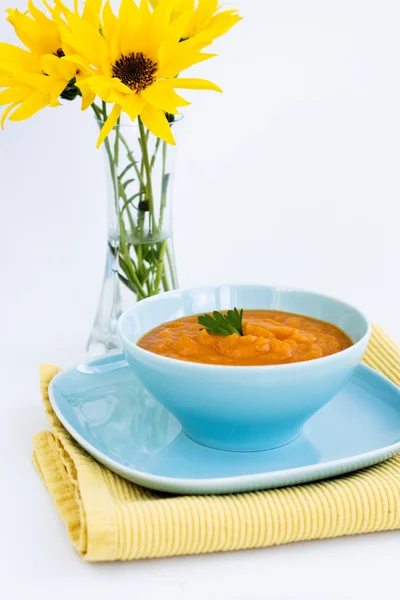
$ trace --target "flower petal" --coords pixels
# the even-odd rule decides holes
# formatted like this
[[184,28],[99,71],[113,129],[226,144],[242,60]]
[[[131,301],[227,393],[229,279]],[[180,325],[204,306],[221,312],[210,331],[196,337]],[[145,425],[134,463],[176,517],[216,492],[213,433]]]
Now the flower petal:
[[100,75],[87,78],[77,82],[77,87],[83,92],[90,91],[97,95],[103,100],[107,102],[112,91],[112,83],[111,79]]
[[75,63],[64,58],[60,58],[56,56],[47,54],[40,58],[40,62],[44,73],[49,76],[64,79],[66,83],[75,77],[76,72],[77,68]]
[[125,96],[121,102],[121,106],[123,111],[129,116],[132,121],[134,121],[140,113],[146,103],[144,99],[138,94],[132,94],[128,96]]
[[76,76],[77,68],[76,63],[73,63],[75,62],[69,60],[68,56],[61,58],[59,64],[59,69],[60,75],[64,78],[69,81],[75,77]]
[[133,0],[121,0],[121,2],[118,14],[118,20],[123,23],[128,23],[131,19],[137,18],[139,11],[138,7]]
[[33,52],[39,54],[55,53],[61,46],[61,38],[57,25],[49,19],[42,12],[35,8],[34,10],[36,18],[32,18],[26,14],[22,14],[17,10],[7,9],[8,16],[7,20],[12,24],[18,36],[23,43],[27,47]]
[[49,76],[58,76],[59,74],[58,63],[60,59],[56,56],[52,54],[45,54],[40,59],[41,66],[45,74]]
[[113,11],[109,0],[105,4],[102,14],[102,18],[103,22],[102,27],[102,31],[105,38],[108,42],[112,39],[117,29],[118,25],[118,20]]
[[16,108],[17,104],[13,104],[9,106],[3,111],[3,113],[1,119],[1,128],[4,129],[4,123],[7,117],[11,111],[15,108]]
[[22,102],[27,95],[27,89],[22,86],[14,86],[0,92],[0,105],[6,105],[11,103],[14,104],[18,104]]
[[106,102],[121,104],[123,100],[127,95],[132,93],[130,89],[128,88],[117,79],[99,75],[84,79],[80,81],[78,80],[76,84],[83,94],[89,91],[92,92]]
[[98,72],[91,68],[89,62],[82,57],[78,55],[73,54],[69,54],[63,59],[75,64],[79,73],[77,73],[78,76],[85,77],[93,73],[97,73]]
[[48,96],[34,90],[24,101],[12,114],[9,118],[9,120],[14,121],[24,120],[31,117],[34,114],[49,104],[49,100]]
[[97,27],[99,26],[100,20],[100,13],[102,4],[102,0],[86,0],[84,6],[83,12],[82,14],[82,18],[88,21]]
[[198,39],[202,38],[210,43],[215,39],[221,36],[227,32],[237,23],[243,19],[236,10],[227,10],[213,16],[213,17],[208,27],[194,35],[194,38]]
[[172,114],[177,114],[178,112],[177,107],[189,105],[190,103],[184,100],[177,94],[173,91],[173,80],[163,80],[155,82],[140,93],[141,96],[150,104],[155,107]]
[[6,69],[6,65],[10,65],[10,70],[13,71],[17,68],[30,71],[37,71],[40,66],[37,57],[23,48],[6,43],[0,42],[0,62]]
[[101,57],[104,53],[104,39],[101,34],[98,27],[74,14],[72,14],[67,18],[71,28],[63,29],[63,38],[68,45],[74,48],[75,52],[97,68],[101,68]]
[[215,84],[207,80],[196,78],[179,78],[179,77],[170,80],[174,88],[182,89],[205,90],[216,91],[222,93],[222,89]]
[[155,135],[171,145],[175,145],[175,141],[171,129],[170,125],[163,111],[154,107],[147,103],[140,114],[140,117],[147,128]]
[[148,0],[140,0],[139,8],[141,15],[141,17],[145,19],[151,16]]
[[168,48],[168,51],[165,51],[165,47],[161,47],[159,52],[160,60],[160,67],[158,75],[161,78],[165,78],[174,77],[184,70],[195,64],[196,64],[217,56],[216,54],[209,54],[200,52],[203,46],[193,46],[192,40],[187,40],[187,41],[176,44],[174,49]]
[[82,91],[82,97],[81,110],[83,111],[87,109],[88,107],[92,105],[95,100],[96,96],[93,91]]
[[203,21],[203,20],[207,19],[217,11],[218,5],[218,0],[199,0],[196,10],[196,16],[199,21]]
[[66,87],[68,83],[63,79],[54,79],[52,83],[52,88],[50,91],[50,100],[49,102],[50,106],[56,106],[60,105],[58,99]]
[[60,0],[54,0],[55,7],[52,9],[46,4],[48,0],[43,0],[44,5],[45,4],[52,14],[53,21],[57,23],[63,22],[60,15],[62,15],[66,18],[74,13]]
[[193,14],[193,8],[192,11],[187,10],[176,19],[172,19],[172,13],[176,5],[177,0],[164,0],[158,4],[157,7],[153,6],[155,9],[151,20],[150,33],[158,47],[167,37],[170,39],[174,39],[177,43],[182,38],[182,34],[190,19],[190,15]]
[[132,94],[132,90],[127,86],[120,81],[117,77],[112,77],[111,80],[113,89],[118,92],[120,93],[129,95]]
[[120,115],[121,107],[117,105],[114,105],[109,116],[103,126],[98,139],[96,147],[99,148],[105,139],[109,134],[115,125]]

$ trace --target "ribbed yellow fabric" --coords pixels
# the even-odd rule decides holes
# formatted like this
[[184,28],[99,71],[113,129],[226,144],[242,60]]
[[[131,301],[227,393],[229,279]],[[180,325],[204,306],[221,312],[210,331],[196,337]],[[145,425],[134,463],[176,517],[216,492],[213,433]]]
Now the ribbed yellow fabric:
[[[281,489],[224,496],[172,496],[150,491],[123,480],[96,462],[71,438],[53,412],[48,399],[48,384],[58,371],[56,367],[46,365],[41,368],[41,387],[43,399],[51,427],[51,432],[41,432],[34,437],[34,463],[67,527],[71,539],[78,552],[88,561],[107,561],[169,556],[262,547],[301,540],[316,539],[400,528],[400,454],[376,466],[333,480]],[[400,386],[400,349],[380,327],[375,326],[364,360],[365,363],[383,373]]]

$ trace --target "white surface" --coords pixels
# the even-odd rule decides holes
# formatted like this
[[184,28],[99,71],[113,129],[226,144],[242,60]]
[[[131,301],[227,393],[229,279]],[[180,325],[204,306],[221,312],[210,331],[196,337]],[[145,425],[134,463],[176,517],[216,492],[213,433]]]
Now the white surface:
[[[178,267],[182,286],[235,280],[300,285],[344,297],[387,326],[400,339],[398,267],[399,167],[400,162],[399,5],[395,0],[335,0],[237,0],[246,20],[219,45],[222,57],[196,70],[223,85],[225,95],[193,94],[194,105],[187,111],[176,188],[175,224]],[[28,122],[7,125],[0,138],[1,204],[0,234],[2,341],[0,345],[1,461],[0,597],[9,600],[31,597],[66,599],[134,597],[143,600],[149,598],[312,599],[389,597],[398,586],[398,549],[400,534],[395,532],[227,554],[112,565],[86,565],[77,557],[49,497],[36,476],[30,460],[32,434],[46,426],[38,390],[38,364],[44,361],[67,365],[80,360],[96,306],[102,276],[105,235],[105,191],[101,176],[102,157],[94,148],[95,127],[89,114],[80,114],[77,104],[46,111]],[[11,29],[2,21],[0,38],[12,42]],[[9,4],[0,0],[2,10]]]

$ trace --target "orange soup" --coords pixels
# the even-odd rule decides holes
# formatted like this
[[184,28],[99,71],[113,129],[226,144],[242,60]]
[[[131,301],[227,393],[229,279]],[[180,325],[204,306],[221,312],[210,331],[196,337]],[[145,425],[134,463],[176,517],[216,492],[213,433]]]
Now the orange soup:
[[284,364],[310,360],[330,355],[350,347],[353,343],[349,337],[337,327],[329,323],[312,318],[295,314],[269,310],[245,310],[243,318],[243,334],[219,335],[209,333],[197,323],[198,315],[187,317],[160,325],[146,334],[139,340],[138,345],[147,350],[168,357],[181,360],[208,364],[242,366]]

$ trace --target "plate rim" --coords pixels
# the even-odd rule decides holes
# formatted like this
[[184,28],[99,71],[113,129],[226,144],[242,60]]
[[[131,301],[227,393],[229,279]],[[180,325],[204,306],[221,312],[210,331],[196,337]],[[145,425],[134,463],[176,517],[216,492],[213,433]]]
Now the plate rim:
[[[359,470],[383,462],[400,451],[400,439],[392,444],[381,448],[331,461],[276,471],[268,471],[260,473],[223,477],[205,478],[184,478],[156,475],[129,467],[120,463],[95,447],[74,428],[58,407],[54,389],[58,379],[64,376],[67,372],[77,370],[78,365],[59,371],[51,381],[48,388],[48,395],[50,403],[56,415],[66,430],[78,444],[100,463],[118,475],[136,484],[158,491],[183,495],[194,494],[219,494],[242,493],[252,491],[259,491],[319,481]],[[400,396],[400,388],[384,375],[362,363],[357,368],[352,377],[364,379],[372,377],[389,387]],[[89,364],[109,355],[103,355],[84,363]],[[124,353],[112,353],[113,358]]]

